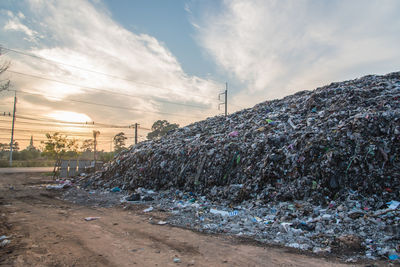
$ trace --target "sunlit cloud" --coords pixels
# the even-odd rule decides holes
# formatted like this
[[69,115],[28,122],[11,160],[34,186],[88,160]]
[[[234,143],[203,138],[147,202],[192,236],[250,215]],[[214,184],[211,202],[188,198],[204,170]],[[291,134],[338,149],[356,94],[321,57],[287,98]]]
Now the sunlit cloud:
[[25,15],[21,12],[20,13],[19,11],[17,15],[12,14],[14,13],[8,10],[7,14],[9,18],[3,28],[6,31],[18,31],[22,32],[28,36],[32,42],[37,34],[37,32],[31,29],[27,26],[21,22],[21,19],[25,19]]
[[400,40],[400,17],[398,13],[400,9],[400,2],[395,0],[373,1],[322,1],[304,0],[296,1],[284,0],[280,1],[248,0],[228,0],[223,2],[221,10],[205,12],[192,19],[192,24],[198,30],[197,40],[213,59],[223,72],[228,73],[246,87],[236,93],[236,98],[245,103],[256,103],[266,99],[281,97],[300,90],[311,89],[338,80],[348,79],[372,73],[385,73],[400,70],[400,51],[398,47]]
[[46,116],[53,119],[62,121],[67,122],[79,122],[83,123],[90,122],[91,120],[91,118],[85,114],[75,112],[67,111],[63,111],[57,110],[59,111],[54,111],[48,114],[46,114]]
[[[7,31],[14,27],[28,36],[39,35],[44,37],[40,43],[31,42],[28,53],[51,60],[51,62],[11,53],[7,53],[13,62],[11,70],[43,77],[51,80],[37,79],[11,72],[11,79],[15,87],[22,91],[41,93],[48,101],[55,102],[79,100],[83,102],[92,102],[106,105],[130,108],[125,110],[84,104],[65,104],[75,111],[86,114],[96,121],[106,121],[118,119],[122,122],[140,121],[143,125],[150,126],[154,120],[164,118],[184,124],[216,113],[215,95],[221,87],[219,83],[207,79],[186,74],[178,61],[166,47],[153,36],[129,31],[114,21],[101,3],[95,4],[85,0],[75,1],[47,1],[27,0],[28,9],[16,16],[10,11],[10,20],[20,23],[20,18],[30,19],[30,31],[22,27],[7,26]],[[187,106],[172,105],[172,101],[187,104]],[[189,107],[198,105],[201,109]],[[28,94],[24,100],[29,101]],[[59,83],[53,80],[66,82]],[[166,106],[165,101],[171,104]]]

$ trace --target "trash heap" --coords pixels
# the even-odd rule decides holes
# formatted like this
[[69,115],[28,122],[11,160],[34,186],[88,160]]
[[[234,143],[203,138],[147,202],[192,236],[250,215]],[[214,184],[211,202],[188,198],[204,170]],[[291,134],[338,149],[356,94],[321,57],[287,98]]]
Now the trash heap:
[[400,187],[400,71],[383,76],[371,75],[358,79],[330,84],[312,91],[302,91],[279,100],[268,101],[225,117],[219,116],[200,121],[171,132],[159,140],[142,142],[121,153],[100,172],[91,177],[89,181],[95,187],[119,187],[124,190],[131,190],[141,187],[159,190],[174,188],[203,195],[212,200],[228,199],[235,203],[248,199],[260,199],[266,202],[277,201],[307,200],[316,203],[329,203],[330,199],[345,199],[350,189],[365,197],[370,197],[375,206],[381,206],[388,201],[399,198]]
[[152,212],[153,207],[158,210],[169,210],[172,214],[168,223],[207,232],[219,232],[253,237],[260,241],[321,253],[345,253],[349,262],[364,256],[371,259],[383,258],[399,261],[400,215],[400,71],[382,76],[372,75],[349,81],[333,83],[312,91],[303,91],[279,100],[267,101],[225,117],[219,116],[200,121],[171,132],[159,140],[142,142],[119,154],[100,171],[85,178],[82,184],[89,190],[115,192],[115,188],[126,194],[125,202],[152,203],[147,212]]

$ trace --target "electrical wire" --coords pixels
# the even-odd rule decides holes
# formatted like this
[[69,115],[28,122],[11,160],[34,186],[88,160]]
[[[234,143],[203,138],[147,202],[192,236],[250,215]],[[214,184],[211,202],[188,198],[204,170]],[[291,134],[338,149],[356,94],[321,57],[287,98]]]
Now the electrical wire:
[[[104,124],[96,123],[87,123],[69,122],[65,122],[53,120],[44,120],[32,118],[30,118],[23,116],[15,115],[16,119],[17,118],[21,120],[16,120],[16,123],[29,124],[35,125],[52,126],[50,125],[61,127],[72,127],[76,128],[80,127],[88,129],[104,128],[117,129],[125,129],[130,127],[128,126],[121,126]],[[19,121],[22,120],[31,120],[35,122]],[[11,121],[5,120],[0,120],[1,121],[5,121],[9,122]],[[5,116],[7,118],[11,116]],[[40,123],[42,122],[48,122],[46,123]],[[1,119],[1,114],[0,117]]]
[[[75,125],[67,124],[57,124],[57,122],[55,123],[44,123],[21,121],[18,120],[14,123],[17,124],[26,124],[36,126],[44,126],[57,127],[66,128],[64,127],[74,128],[78,128],[78,127],[90,129],[96,129],[100,127],[91,127],[91,125],[88,125],[88,127],[79,126]],[[4,120],[0,120],[0,124],[2,122],[12,122],[10,121]],[[18,118],[17,115],[16,118]]]
[[[171,91],[180,91],[186,93],[188,93],[181,90],[174,89],[160,86],[151,84],[146,82],[141,82],[136,80],[125,78],[120,77],[115,75],[105,73],[80,67],[66,63],[49,59],[29,53],[25,51],[22,51],[1,46],[2,49],[19,54],[42,60],[53,63],[53,64],[62,65],[89,72],[97,74],[102,75],[115,79],[123,80],[137,84],[143,85],[155,88],[168,90]],[[212,99],[208,97],[203,95],[193,94],[191,95],[193,95],[204,98],[210,99]],[[212,82],[217,83],[219,83],[218,82],[211,80]],[[211,98],[215,101],[216,99]]]
[[[120,129],[125,128],[133,128],[133,124],[127,126],[121,125],[115,125],[103,123],[93,122],[95,121],[83,123],[84,122],[70,122],[52,119],[47,118],[38,116],[34,117],[29,117],[29,115],[22,114],[20,115],[16,115],[18,119],[19,118],[28,120],[45,121],[61,123],[76,124],[86,126],[98,126],[104,128],[116,128]],[[147,130],[151,131],[151,129],[143,127],[141,127],[139,123],[138,126],[139,129]]]
[[[109,90],[93,87],[85,86],[73,83],[66,82],[50,78],[48,78],[36,75],[29,74],[11,70],[10,71],[9,69],[5,71],[12,73],[28,77],[45,80],[48,81],[55,82],[75,87],[88,89],[94,91],[98,91],[116,95],[121,96],[125,96],[135,98],[140,98],[138,99],[145,98],[152,99],[158,102],[162,102],[165,103],[191,107],[203,109],[208,109],[207,107],[203,107],[195,105],[188,104],[157,99],[144,95],[133,95],[120,92],[116,93],[115,91]],[[214,101],[217,99],[213,99]]]
[[17,116],[22,119],[31,120],[43,121],[50,122],[64,123],[81,125],[90,126],[94,125],[96,126],[100,126],[104,128],[129,128],[130,126],[119,125],[115,125],[103,123],[93,122],[95,121],[87,122],[71,122],[53,119],[51,119],[47,117],[41,117],[39,116],[31,117],[28,115],[22,114]]
[[62,102],[72,102],[86,104],[99,106],[112,108],[126,110],[144,112],[150,113],[167,115],[171,116],[175,116],[191,118],[197,119],[199,117],[190,116],[179,114],[163,112],[152,111],[134,108],[125,107],[112,105],[98,103],[94,102],[86,101],[71,99],[63,99],[59,97],[51,96],[46,95],[38,93],[30,92],[22,90],[14,90],[18,92],[26,94],[35,95],[45,96],[49,98],[56,99]]
[[[53,133],[57,132],[61,134],[65,134],[78,135],[91,137],[92,136],[92,132],[84,132],[80,131],[80,132],[54,130],[48,129],[47,130],[43,129],[36,129],[38,130],[22,128],[17,128],[13,131],[17,133],[22,132],[36,133],[40,134],[41,133],[45,134],[48,133]],[[0,127],[0,132],[1,130],[6,131],[11,131],[11,128],[6,128]],[[108,135],[105,134],[107,133],[101,133],[102,136],[114,136],[114,134]],[[83,134],[88,134],[86,135]]]

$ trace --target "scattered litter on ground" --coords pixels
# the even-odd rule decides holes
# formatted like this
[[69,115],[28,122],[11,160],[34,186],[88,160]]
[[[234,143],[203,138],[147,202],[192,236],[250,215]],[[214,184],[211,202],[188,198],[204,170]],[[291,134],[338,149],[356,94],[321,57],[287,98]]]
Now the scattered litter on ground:
[[153,211],[153,207],[149,207],[149,208],[143,210],[144,213],[145,211],[145,213]]
[[87,217],[83,219],[86,221],[91,221],[96,220],[101,218],[99,217]]
[[57,190],[64,189],[68,188],[72,186],[72,183],[70,179],[66,180],[58,179],[57,181],[56,179],[56,184],[52,184],[46,185],[46,189],[51,190]]
[[6,247],[9,243],[10,245],[11,241],[7,239],[5,239],[0,242],[0,246],[1,248]]
[[6,239],[9,239],[11,237],[3,235],[1,236],[0,237],[0,241],[2,241]]

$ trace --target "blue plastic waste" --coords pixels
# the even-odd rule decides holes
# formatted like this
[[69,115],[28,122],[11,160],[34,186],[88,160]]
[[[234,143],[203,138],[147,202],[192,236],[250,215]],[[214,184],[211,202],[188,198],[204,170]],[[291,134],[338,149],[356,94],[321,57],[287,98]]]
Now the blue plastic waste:
[[111,192],[119,192],[122,190],[118,187],[115,187],[111,189]]
[[389,255],[389,259],[391,260],[395,260],[399,259],[399,256],[395,254],[391,254],[393,255]]

